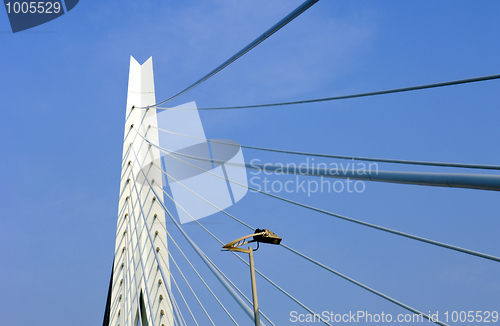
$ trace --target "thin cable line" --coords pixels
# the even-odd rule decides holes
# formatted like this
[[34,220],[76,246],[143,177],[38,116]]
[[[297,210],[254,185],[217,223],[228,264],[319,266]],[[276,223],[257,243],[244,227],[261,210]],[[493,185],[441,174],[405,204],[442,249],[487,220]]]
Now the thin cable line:
[[[147,223],[142,206],[140,202],[140,198],[136,185],[136,181],[132,172],[132,170],[130,170],[128,175],[132,174],[132,178],[134,179],[134,188],[137,194],[138,198],[136,202],[140,207],[140,214],[143,218],[144,224],[143,228],[145,228],[154,254],[154,257],[158,265],[162,277],[165,281],[167,280],[164,276],[163,270],[160,263],[158,256],[154,249],[154,243],[151,238],[150,231],[147,226]],[[169,296],[171,305],[172,306],[175,319],[172,321],[176,322],[180,326],[187,325],[178,305],[169,287],[165,282],[165,287]],[[131,142],[126,152],[125,157],[128,157],[131,148],[134,152],[135,160],[138,164],[139,163],[137,155],[134,150]],[[192,314],[191,310],[187,304],[182,293],[178,287],[176,281],[170,273],[170,268],[169,270],[169,277],[172,277],[176,286],[177,287],[182,298],[186,304],[189,311]],[[142,144],[145,143],[143,139],[138,149],[142,148]],[[132,161],[130,159],[127,169],[131,166]],[[126,183],[130,186],[130,179],[128,179]],[[143,271],[143,275],[147,274],[142,266]],[[138,232],[135,227],[136,235],[138,237]],[[141,171],[145,178],[144,172],[141,168]],[[171,324],[170,317],[168,320],[169,324]],[[142,190],[144,185],[141,185],[141,192]],[[150,304],[150,301],[148,297],[148,304]],[[152,318],[154,318],[152,312],[151,314]],[[148,291],[147,285],[145,290]],[[148,157],[144,157],[143,164],[144,160]],[[140,257],[141,261],[142,263],[142,257]],[[153,320],[153,326],[154,326],[154,319]],[[183,324],[179,321],[182,320]],[[129,133],[128,131],[126,139]],[[135,222],[136,226],[137,224],[136,220]],[[135,136],[133,141],[135,141]],[[130,187],[129,190],[131,194]],[[131,128],[130,127],[129,132]],[[129,195],[132,196],[132,194]],[[141,123],[142,125],[142,120]],[[149,153],[149,148],[148,151]],[[123,165],[122,168],[123,170]],[[148,173],[149,175],[149,170]],[[130,223],[130,218],[129,221]],[[139,241],[138,244],[139,246]],[[147,279],[146,282],[147,284]],[[149,293],[148,296],[149,298]],[[151,306],[150,309],[151,311]],[[168,269],[168,265],[167,266]]]
[[[156,325],[155,318],[153,314],[153,310],[151,306],[152,301],[147,284],[149,284],[143,260],[141,255],[139,253],[139,257],[142,273],[142,277],[145,283],[145,290],[147,298],[148,306],[151,318],[151,324]],[[132,206],[132,215],[134,216],[134,220],[135,228],[137,227],[137,220],[134,208],[135,205],[132,204],[132,190],[130,186],[130,182],[128,182],[127,185],[129,189],[130,199],[130,203]],[[137,198],[137,202],[140,206],[140,197],[135,186],[135,179],[134,182],[134,188],[136,192]],[[139,233],[135,232],[136,236],[137,246],[140,250],[139,245],[140,243],[138,234]],[[139,214],[143,214],[142,206]]]
[[[124,239],[121,239],[116,245],[114,254],[112,274],[111,287],[119,290],[119,292],[127,292],[130,285],[126,276],[124,276],[124,270],[119,267],[121,260],[127,261],[127,259],[124,255],[120,249],[123,244],[128,245]],[[112,302],[110,302],[109,313],[108,315],[111,319],[115,314],[116,309],[123,308],[126,313],[130,310],[124,301],[120,300],[119,296],[115,296]],[[122,206],[121,212],[128,207],[126,207],[127,202],[125,200],[125,205]],[[121,278],[125,279],[126,283],[118,283]]]
[[[126,301],[129,307],[129,312],[132,308],[132,306],[129,302],[132,298],[129,297],[132,291],[131,289],[132,283],[130,272],[130,264],[129,266],[130,260],[129,255],[130,255],[134,269],[134,280],[135,288],[138,289],[137,282],[137,276],[135,272],[135,259],[133,254],[134,250],[132,237],[127,231],[126,237],[127,243],[127,247],[129,247],[129,250],[126,250],[127,262],[126,269],[127,267],[128,285],[127,296]],[[132,217],[129,206],[131,201],[131,197],[130,197],[124,201],[127,207],[128,217],[127,221],[128,229],[132,232],[131,228],[131,224],[130,220]],[[128,315],[127,313],[127,320],[130,320]],[[131,196],[130,188],[129,190],[129,195]],[[128,188],[128,184],[124,187]],[[132,252],[129,254],[130,250]],[[129,246],[130,243],[130,248]]]
[[[193,290],[189,283],[182,272],[180,268],[175,261],[173,257],[170,253],[171,252],[167,251],[168,256],[171,258],[175,265],[177,269],[181,275],[191,291],[195,296],[197,299],[197,296],[195,295]],[[198,325],[197,321],[190,309],[189,308],[192,317],[196,325]],[[160,256],[164,259],[162,254],[160,252]],[[186,302],[184,298],[183,298],[185,302]],[[186,304],[187,306],[187,303]]]
[[[167,252],[172,260],[176,266],[177,269],[181,275],[196,299],[213,325],[215,325],[197,296],[189,283],[182,272],[182,271],[171,254],[169,250],[167,250]],[[169,271],[170,275],[174,281],[176,287],[181,295],[183,300],[187,307],[196,325],[198,325],[197,321],[188,305],[186,300],[181,291],[171,272],[170,268],[167,267],[168,271]],[[161,252],[159,252],[160,256],[162,260],[165,264],[166,260]],[[168,232],[165,227],[162,223],[160,223],[167,233],[167,234],[171,236]],[[159,239],[166,248],[166,245],[160,237]]]
[[[202,304],[199,299],[195,293],[195,292],[186,278],[182,272],[180,268],[177,264],[169,250],[168,253],[168,254],[176,266],[179,272],[183,278],[198,302],[205,313],[209,319],[212,325],[216,326],[215,325]],[[196,320],[195,321],[196,323]]]
[[[209,260],[213,265],[222,275],[233,287],[235,290],[251,304],[253,304],[253,302],[231,281],[218,267],[215,263],[212,262],[208,256],[206,256],[207,260]],[[211,235],[216,240],[221,244],[225,244],[224,243],[204,227],[205,226],[200,225],[203,229]],[[263,310],[259,310],[259,313],[272,325],[276,325],[261,311]],[[165,192],[165,190],[160,187],[156,182],[155,185],[162,190],[164,194],[168,195],[169,194]],[[168,234],[169,234],[166,228],[162,224],[162,226]],[[236,255],[239,259],[243,259],[237,255],[233,252],[230,252]],[[247,265],[249,264],[245,262]],[[188,212],[185,213],[189,214]],[[176,203],[175,200],[174,203]],[[256,271],[259,273],[257,270]]]
[[[180,185],[212,206],[218,210],[242,224],[253,231],[256,229],[233,216],[225,211],[196,193],[184,185],[180,182],[171,177],[168,173],[160,168],[155,164],[156,167],[162,172],[171,178]],[[309,312],[313,315],[317,314],[301,302],[286,291],[258,270],[256,269],[254,270],[260,275],[267,281],[288,297],[293,301]],[[225,244],[215,236],[203,226],[195,219],[185,210],[172,198],[162,189],[163,192],[177,205],[182,209],[196,222],[216,240],[223,245]],[[234,255],[248,266],[250,264],[241,257],[232,251],[230,252]],[[248,302],[252,304],[252,302],[243,294],[239,290],[235,285],[233,285],[245,298]],[[262,316],[272,324],[275,325],[261,312],[260,312]],[[322,321],[326,324],[331,326],[329,323]],[[228,278],[228,281],[232,283]]]
[[[218,242],[222,245],[224,245],[224,243],[198,221],[186,210],[179,204],[161,187],[156,183],[154,184],[161,189],[163,193],[185,212],[186,214],[209,234]],[[253,303],[219,268],[212,262],[214,266],[233,287],[251,304]],[[284,293],[288,295],[286,291],[285,291],[261,273],[256,269],[254,270],[258,273],[279,289]],[[259,308],[259,312],[271,325],[275,325],[274,324]],[[249,267],[249,263],[235,253],[231,251],[231,253],[241,260]],[[291,298],[305,308],[310,312],[314,314],[313,311],[306,307],[295,298],[291,297]],[[221,209],[214,205],[210,202],[206,200],[202,197],[193,192],[196,195],[207,202],[209,204],[213,206],[217,209],[221,211]],[[179,182],[177,182],[188,190],[192,192],[191,190]],[[159,168],[162,173],[167,173],[160,168]],[[206,258],[211,262],[210,258],[207,256]],[[154,165],[158,168],[158,166]]]
[[[174,283],[180,295],[186,306],[192,317],[193,319],[194,317],[189,306],[184,297],[184,296],[181,291],[178,285],[173,276],[169,270],[170,276],[170,277]],[[181,311],[179,310],[181,312],[181,316],[181,317],[183,321],[184,325],[188,325],[187,324],[183,316]],[[194,319],[196,324],[197,324],[195,319]],[[161,257],[161,252],[160,255]]]
[[[163,151],[168,155],[184,163],[192,166],[205,172],[225,180],[247,188],[251,190],[292,204],[318,212],[352,222],[372,228],[397,235],[445,248],[491,260],[500,262],[500,258],[498,257],[486,254],[455,246],[417,236],[369,223],[358,220],[311,206],[262,191],[258,189],[237,182],[218,175],[185,161],[169,153],[169,151],[153,144],[156,147]],[[144,138],[147,142],[151,144],[148,140]]]
[[[185,323],[184,318],[181,312],[178,304],[175,298],[172,293],[172,297],[173,299],[172,304],[173,310],[176,310],[181,318],[184,322],[184,324],[182,324],[178,323],[179,326],[185,326]],[[175,326],[176,321],[177,320],[173,319],[174,324]]]
[[[195,322],[196,324],[196,319],[195,319],[191,310],[186,300],[175,279],[170,270],[169,265],[162,255],[161,251],[158,251],[160,259],[166,267],[169,274],[169,276],[173,281],[180,295],[188,310]],[[179,307],[177,306],[178,309],[181,314],[181,317],[184,323],[184,325],[188,325],[187,324],[181,312]],[[168,247],[162,242],[164,241],[160,241],[165,245],[163,246]]]
[[156,104],[145,107],[141,107],[141,109],[145,109],[163,104],[181,95],[195,87],[208,79],[226,67],[251,50],[276,32],[301,14],[313,5],[320,0],[307,0],[299,6],[257,38],[235,54],[213,70],[190,86],[169,98]]
[[493,75],[450,81],[430,84],[406,87],[379,91],[362,93],[330,97],[314,99],[295,101],[273,103],[253,105],[220,107],[204,108],[191,109],[187,108],[159,108],[157,109],[178,110],[225,110],[236,109],[257,108],[301,104],[319,102],[339,100],[356,98],[403,92],[449,86],[470,83],[491,80],[498,79],[500,78],[500,74]]
[[[160,204],[176,226],[180,232],[188,242],[203,261],[209,268],[218,279],[219,281],[233,297],[233,298],[247,314],[252,320],[254,319],[252,312],[248,307],[237,294],[223,278],[218,270],[215,269],[213,262],[209,261],[207,255],[200,249],[180,226],[166,207],[162,201],[158,200],[159,205]],[[151,190],[152,188],[150,184]],[[245,307],[249,309],[245,309]]]
[[[170,300],[170,305],[174,315],[172,321],[168,317],[168,324],[171,325],[172,323],[181,326],[185,325],[186,323],[182,313],[170,287],[165,282],[165,287]],[[151,230],[147,227],[147,223],[141,203],[139,194],[137,194],[138,198],[136,202],[139,206],[144,224],[140,231],[142,233],[145,228],[146,230],[151,247],[153,251],[154,257],[160,271],[161,277],[166,281],[168,280],[163,276],[165,276],[158,256],[154,250],[154,242],[150,233]],[[129,145],[125,156],[128,157],[132,149],[135,158],[135,162],[141,166],[144,166],[144,162],[146,161],[151,145],[145,150],[147,151],[141,163],[139,163],[138,156],[132,145],[137,138],[137,133]],[[131,168],[129,175],[131,174],[134,181],[134,185],[133,188],[137,191],[136,180],[135,180],[132,168],[132,159],[128,163]],[[144,112],[144,114],[140,121],[141,126],[148,112]],[[140,152],[145,141],[141,141],[138,150]],[[141,184],[140,191],[142,192],[145,184]],[[137,226],[135,227],[136,237],[138,234]],[[168,264],[166,266],[169,272],[169,277],[171,276]],[[127,135],[124,139],[124,143],[128,137],[129,132],[127,132]],[[143,170],[141,169],[144,177],[146,177]],[[151,168],[147,172],[149,175]],[[149,195],[149,189],[146,197]],[[184,324],[179,323],[182,320]],[[132,129],[133,123],[130,129]]]
[[[436,323],[440,325],[446,326],[447,325],[439,321],[430,320],[429,316],[386,295],[369,287],[330,268],[295,250],[285,245],[280,244],[285,248],[310,261],[321,267],[326,269],[331,272],[375,294],[397,305],[415,313],[421,315],[427,319]],[[289,294],[280,288],[273,282],[268,278],[263,275],[260,272],[258,273],[271,283],[277,287],[288,296],[298,303],[304,308],[310,312],[315,315],[312,311],[294,298]],[[321,318],[320,319],[324,324],[331,325]],[[244,223],[242,223],[246,226],[254,230],[252,227]],[[168,175],[165,171],[161,171]],[[226,215],[230,215],[227,212]],[[239,220],[234,217],[234,219]],[[241,257],[237,256],[238,257],[241,259]],[[226,211],[220,210],[224,212]]]
[[429,166],[448,167],[462,168],[485,169],[500,170],[500,166],[496,165],[469,164],[463,163],[432,162],[407,160],[373,158],[352,156],[347,156],[326,154],[305,152],[285,150],[267,148],[229,143],[213,140],[208,140],[196,137],[186,135],[170,131],[153,126],[150,127],[164,132],[198,140],[225,145],[234,146],[256,150],[298,155],[320,157],[326,158],[341,159],[363,161],[368,161],[384,163],[391,163]]
[[[179,272],[183,278],[190,289],[192,293],[198,302],[205,313],[208,319],[210,320],[211,324],[215,326],[211,318],[201,302],[193,289],[185,276],[182,272],[182,271],[177,264],[175,260],[171,254],[170,250],[167,250],[168,254],[176,266]],[[171,237],[171,236],[164,225],[160,223],[164,229],[167,235]],[[165,247],[166,245],[160,237],[160,240]],[[181,250],[177,245],[173,239],[171,239],[175,244],[178,248],[180,250]],[[162,259],[164,259],[163,257],[162,255]]]
[[[206,261],[206,256],[201,250],[189,237],[182,228],[173,217],[153,188],[151,184],[147,178],[143,170],[141,169],[143,176],[149,187],[149,190],[152,191],[155,197],[155,202],[158,202],[162,208],[172,220],[181,233],[186,239],[206,264],[211,270],[220,282],[233,297],[233,298],[247,314],[253,321],[253,313],[250,309],[232,289],[216,272],[213,268],[213,263]],[[134,149],[135,162],[139,163],[137,154],[136,154]],[[152,243],[151,236],[148,229],[147,233],[151,243]],[[238,325],[232,317],[226,309],[228,314],[236,325]],[[156,260],[159,261],[155,250],[153,250]],[[163,270],[159,264],[161,274],[163,278]]]
[[155,182],[152,183],[156,185],[159,189],[175,204],[179,207],[195,222],[205,231],[208,233],[216,240],[221,244],[224,245],[224,243],[204,226],[196,219],[183,207],[176,201],[161,187]]
[[436,321],[425,314],[413,308],[390,297],[363,284],[349,277],[330,268],[307,256],[285,245],[281,244],[281,246],[317,265],[356,285],[357,285],[368,291],[373,293],[391,302],[416,314],[424,317],[428,320],[440,325],[444,326],[448,326],[448,325],[438,320]]
[[[410,307],[403,304],[398,301],[391,298],[385,295],[380,296],[396,304],[413,312],[417,312],[431,321],[433,321],[428,316]],[[159,202],[164,209],[168,214],[169,216],[186,238],[188,241],[190,240],[182,229],[178,224],[170,213],[161,201],[159,201]],[[366,289],[370,289],[373,291],[369,291],[375,294],[380,293],[366,286],[362,286]],[[358,285],[362,285],[362,284],[349,278],[350,280],[354,281],[353,283]],[[440,325],[447,325],[439,321],[434,321],[435,322]],[[154,192],[151,185],[148,180],[148,184],[150,185],[152,191]],[[143,137],[144,140],[151,144],[150,142]],[[228,181],[233,182],[232,181],[226,178],[223,178]],[[336,274],[340,276],[340,275],[344,275],[337,272]],[[211,173],[205,170],[203,170],[206,172]],[[277,197],[281,198],[282,197],[276,196]],[[190,163],[184,162],[188,164]],[[248,187],[249,189],[252,187]],[[333,271],[333,269],[329,270]],[[169,153],[166,154],[170,155]]]
[[[395,304],[408,310],[423,316],[427,319],[436,323],[443,326],[447,326],[448,325],[439,321],[435,321],[431,319],[427,315],[422,313],[417,310],[406,305],[390,297],[368,287],[338,272],[337,272],[330,268],[328,268],[329,271],[348,280],[357,285],[373,293],[378,295],[383,298]],[[171,219],[181,232],[186,238],[190,244],[192,240],[190,239],[170,213],[166,207],[162,202],[163,201],[158,200],[158,201],[167,213]],[[147,179],[146,179],[152,191],[156,194],[156,193]],[[306,258],[307,256],[301,254],[302,258]],[[225,180],[233,182],[231,180],[224,178]],[[274,197],[280,198],[282,197],[271,195]],[[311,259],[307,259],[312,262],[316,262]],[[327,267],[322,264],[318,266]],[[204,171],[213,174],[208,171]],[[151,142],[145,140],[149,143]],[[188,164],[190,163],[184,162]],[[250,189],[252,188],[248,187]]]
[[[197,220],[182,206],[176,201],[161,187],[155,182],[153,182],[174,204],[179,207],[195,222],[205,231],[217,241],[222,245],[224,245],[224,243]],[[251,304],[253,304],[233,282],[212,262],[208,256],[205,256],[221,274],[239,293],[241,295]],[[273,325],[274,325],[263,313],[259,310],[260,314],[265,318]],[[239,256],[236,257],[240,258]]]
[[[197,321],[192,312],[183,294],[173,276],[169,267],[167,267],[170,276],[174,282],[174,283],[182,298],[188,310],[196,325],[198,325]],[[168,266],[166,263],[167,260],[165,259],[160,251],[159,253],[161,258],[166,266]],[[176,266],[179,272],[182,274],[182,273],[176,263]],[[186,321],[184,319],[184,323],[187,325]],[[164,242],[162,241],[161,241],[162,243]]]
[[344,169],[333,169],[314,167],[298,167],[294,164],[280,165],[247,163],[216,160],[189,155],[171,151],[150,142],[142,135],[137,134],[147,141],[150,145],[166,153],[172,153],[176,156],[180,156],[193,159],[198,161],[222,164],[244,169],[254,169],[260,171],[278,172],[282,174],[295,174],[319,177],[336,178],[360,180],[376,182],[384,182],[427,186],[478,189],[492,191],[500,191],[500,176],[495,175],[453,173],[401,172],[403,171],[384,171],[367,169],[357,170],[348,166]]
[[[135,202],[138,203],[143,217],[144,224],[141,229],[141,234],[145,228],[150,242],[150,244],[152,249],[155,254],[155,259],[160,269],[161,274],[164,279],[163,269],[161,268],[160,261],[158,256],[154,250],[154,241],[150,234],[151,230],[147,228],[147,223],[143,208],[139,200],[139,199]],[[165,286],[168,294],[171,299],[171,304],[175,314],[175,311],[180,318],[176,318],[180,321],[181,320],[185,323],[183,324],[177,323],[180,325],[186,325],[185,320],[173,293],[165,282]],[[137,183],[134,177],[134,188],[137,192]],[[136,163],[139,163],[137,155],[134,149],[134,154],[136,159]],[[142,162],[140,166],[144,166],[144,162],[147,158],[147,154]],[[166,266],[169,273],[169,277],[171,277],[170,271],[167,264]],[[150,190],[148,188],[148,192],[146,195],[146,199],[149,194]],[[143,183],[140,190],[142,191],[144,187]],[[142,146],[143,143],[140,144],[139,151]],[[146,177],[143,170],[140,170],[143,172],[143,176]],[[151,167],[147,173],[149,174]],[[137,193],[138,198],[139,198],[139,194]]]
[[[136,237],[137,248],[140,250],[140,245],[139,236],[137,228],[137,220],[135,212],[135,205],[139,203],[140,211],[139,215],[144,216],[143,213],[142,207],[140,203],[140,197],[137,189],[135,185],[135,178],[134,180],[134,184],[133,188],[135,189],[137,197],[136,204],[132,204],[132,190],[130,186],[130,182],[126,182],[129,189],[130,199],[130,205],[132,205],[132,215],[134,219],[134,230],[130,232],[135,233]],[[146,295],[147,295],[148,305],[150,313],[152,320],[152,324],[155,325],[155,318],[152,311],[151,304],[151,298],[148,287],[149,282],[146,276],[147,275],[142,258],[142,255],[139,255],[139,259],[141,264],[142,278],[144,278]],[[171,303],[174,308],[176,306],[176,302],[171,294],[170,296]],[[156,263],[160,266],[159,260],[157,259]],[[179,321],[177,325],[182,325]],[[168,287],[166,285],[167,291],[169,291]],[[154,247],[152,244],[152,248],[154,251]],[[134,264],[134,268],[136,268],[135,263]],[[174,316],[175,314],[175,308],[174,309]],[[144,219],[144,225],[146,222]],[[138,299],[139,297],[138,293],[137,295]],[[164,278],[165,282],[167,280]],[[136,287],[137,289],[137,283]],[[142,232],[142,227],[141,232]]]
[[[207,288],[212,295],[223,309],[226,313],[231,319],[234,323],[235,325],[239,325],[238,324],[229,312],[216,295],[203,278],[196,269],[187,258],[182,251],[176,244],[179,250],[183,255],[186,259],[192,268],[203,283]],[[167,230],[167,233],[170,237],[173,242],[173,239],[171,235],[170,235]]]
[[[153,253],[156,261],[160,270],[160,274],[166,283],[167,279],[163,270],[162,264],[161,266],[157,253],[154,249],[154,243],[152,239],[150,234],[149,229],[146,228],[147,234],[150,244],[153,249]],[[172,303],[174,313],[174,317],[177,317],[177,324],[182,325],[179,318],[181,314],[173,296],[169,287],[165,285],[165,287]],[[147,225],[147,222],[140,201],[140,197],[137,190],[135,177],[132,172],[132,178],[134,183],[134,187],[136,191],[138,197],[137,202],[139,205],[144,224]],[[132,151],[134,155],[136,162],[139,163],[138,159],[137,154],[132,147]],[[145,179],[146,177],[143,170],[141,169]],[[136,224],[137,226],[137,221]]]
[[[224,213],[228,216],[240,223],[248,228],[252,230],[256,230],[254,228],[242,221],[233,216],[220,208],[214,204],[213,204],[190,189],[178,181],[176,181],[177,183],[203,200],[218,210]],[[174,180],[168,173],[161,168],[154,164],[154,166],[158,168],[162,173],[168,176]],[[220,240],[217,240],[223,244]]]
[[[225,278],[240,294],[241,295],[246,299],[249,304],[253,305],[253,303],[237,286],[220,270],[216,264],[211,261],[209,257],[207,257],[207,258],[214,266]],[[259,314],[265,319],[273,326],[276,326],[262,311],[259,307]],[[244,261],[244,260],[233,252],[231,253],[235,255],[237,255],[236,256]]]
[[[215,326],[214,322],[213,321],[201,302],[184,275],[178,266],[179,271],[191,290],[191,291],[200,305],[203,310],[213,326]],[[180,248],[172,237],[169,233],[165,227],[165,230],[172,241],[176,246],[181,253],[188,262],[189,264],[190,262],[189,261]],[[177,264],[174,259],[170,251],[168,251],[168,253],[170,257],[176,266],[177,266]],[[195,268],[190,264],[193,269]]]

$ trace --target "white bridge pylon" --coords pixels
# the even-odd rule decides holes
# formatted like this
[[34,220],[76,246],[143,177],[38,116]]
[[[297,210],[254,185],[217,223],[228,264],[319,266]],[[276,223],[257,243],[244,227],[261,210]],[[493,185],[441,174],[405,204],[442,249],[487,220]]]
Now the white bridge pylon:
[[[139,322],[143,326],[173,326],[174,317],[171,300],[169,262],[164,208],[157,203],[150,185],[164,187],[161,172],[150,163],[160,158],[159,150],[145,142],[138,132],[153,143],[158,144],[158,136],[157,125],[156,109],[152,108],[145,110],[136,108],[155,104],[155,98],[152,61],[150,57],[142,66],[131,56],[126,113],[117,230],[109,312],[109,325],[136,326]],[[159,188],[154,190],[158,193]]]

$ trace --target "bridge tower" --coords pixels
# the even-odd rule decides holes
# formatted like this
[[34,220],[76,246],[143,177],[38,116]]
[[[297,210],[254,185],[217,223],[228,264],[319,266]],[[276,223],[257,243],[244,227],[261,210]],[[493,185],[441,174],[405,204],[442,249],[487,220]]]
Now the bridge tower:
[[[171,297],[165,213],[157,202],[151,187],[163,187],[161,171],[155,169],[151,163],[160,158],[159,150],[147,144],[139,134],[158,144],[158,131],[150,126],[157,127],[156,108],[140,109],[146,106],[155,104],[155,98],[152,57],[141,65],[131,56],[127,99],[118,214],[114,263],[106,313],[109,326],[172,326],[174,317]],[[163,193],[158,188],[156,192]]]

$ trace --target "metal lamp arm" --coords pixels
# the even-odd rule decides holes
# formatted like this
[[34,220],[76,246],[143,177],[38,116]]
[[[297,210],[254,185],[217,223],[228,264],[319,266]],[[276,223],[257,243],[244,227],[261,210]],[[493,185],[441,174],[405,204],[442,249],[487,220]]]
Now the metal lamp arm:
[[[224,249],[228,249],[233,250],[237,249],[237,247],[241,246],[250,242],[253,242],[253,240],[249,241],[244,241],[246,242],[238,243],[246,239],[259,235],[263,235],[266,233],[264,232],[260,232],[258,233],[257,233],[245,236],[237,239],[223,246]],[[239,251],[241,250],[237,250],[235,251]],[[237,244],[236,246],[234,245]]]

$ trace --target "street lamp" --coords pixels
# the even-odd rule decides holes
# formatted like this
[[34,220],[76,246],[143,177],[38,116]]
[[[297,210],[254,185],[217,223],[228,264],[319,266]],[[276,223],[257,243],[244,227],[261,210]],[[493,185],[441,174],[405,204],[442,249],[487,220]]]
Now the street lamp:
[[[272,232],[266,229],[256,229],[254,234],[248,235],[237,239],[223,246],[223,250],[235,251],[240,252],[249,253],[249,258],[251,275],[252,291],[253,296],[254,316],[255,326],[260,326],[260,320],[257,296],[257,293],[255,277],[255,272],[253,256],[253,250],[250,246],[248,249],[239,248],[239,247],[248,243],[257,242],[258,245],[256,251],[259,247],[259,243],[265,243],[279,245],[282,239]],[[254,238],[251,240],[246,240],[250,238]]]

